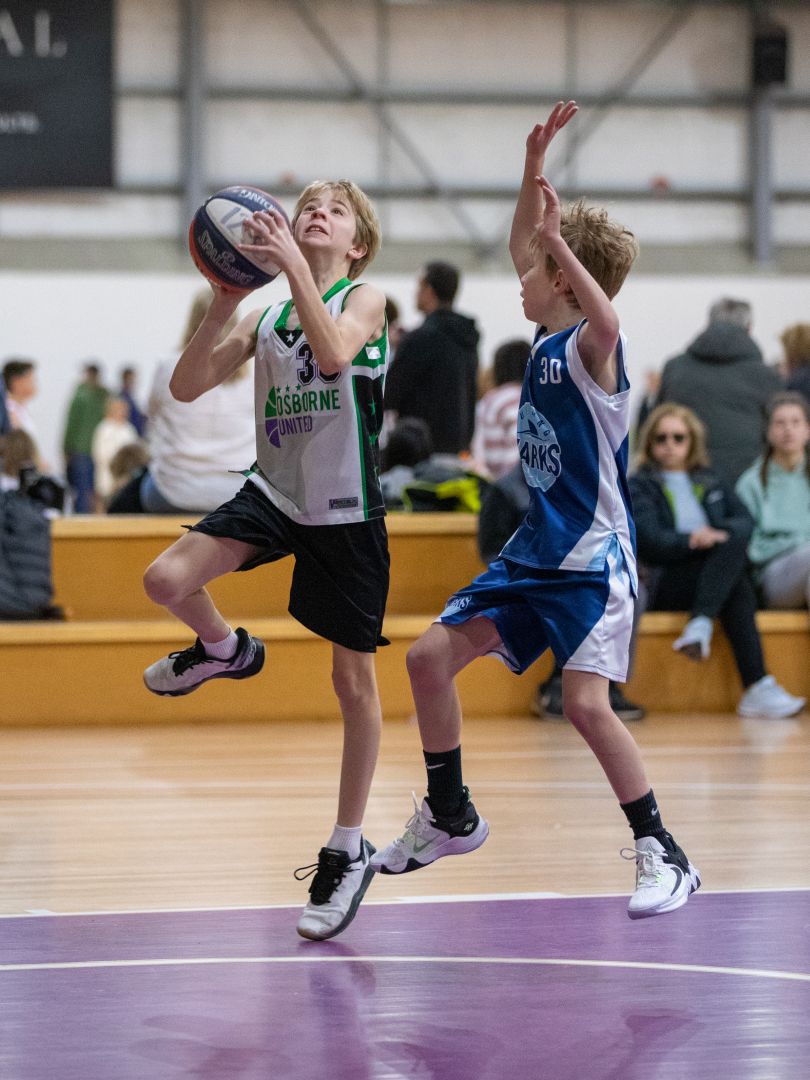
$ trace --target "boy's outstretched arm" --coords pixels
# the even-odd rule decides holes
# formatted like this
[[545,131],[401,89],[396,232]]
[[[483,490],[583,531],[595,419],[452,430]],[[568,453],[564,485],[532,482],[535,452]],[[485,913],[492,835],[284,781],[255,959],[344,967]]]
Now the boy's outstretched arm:
[[610,300],[599,284],[578,260],[560,234],[561,212],[559,199],[554,188],[545,177],[536,177],[535,184],[541,189],[544,200],[544,212],[536,233],[543,250],[553,258],[563,275],[587,321],[578,335],[577,343],[579,354],[590,376],[608,393],[615,393],[617,388],[617,370],[615,356],[620,327],[618,316]]
[[536,177],[542,174],[546,151],[554,136],[578,112],[578,107],[574,101],[556,103],[545,124],[536,124],[526,139],[526,153],[523,177],[512,223],[509,245],[510,254],[518,275],[522,277],[532,264],[529,246],[543,211],[543,195],[536,182]]
[[169,386],[174,399],[189,403],[222,382],[252,356],[255,349],[255,332],[261,312],[257,310],[242,319],[223,341],[219,342],[225,326],[246,294],[228,291],[212,284],[213,295],[209,308],[195,333],[176,364]]

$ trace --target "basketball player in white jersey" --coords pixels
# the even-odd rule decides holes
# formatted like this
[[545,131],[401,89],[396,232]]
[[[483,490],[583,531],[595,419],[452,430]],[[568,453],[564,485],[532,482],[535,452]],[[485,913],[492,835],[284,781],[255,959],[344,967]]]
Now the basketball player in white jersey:
[[[298,879],[314,875],[297,932],[310,939],[329,939],[349,925],[372,878],[369,858],[374,849],[362,835],[362,822],[379,747],[381,715],[374,665],[388,590],[389,560],[377,451],[388,349],[384,293],[357,280],[380,247],[379,223],[367,196],[350,181],[311,183],[297,202],[291,230],[278,214],[259,212],[247,223],[244,249],[285,272],[292,298],[265,310],[253,310],[218,345],[222,330],[244,295],[216,288],[205,318],[176,365],[170,385],[175,398],[189,402],[224,380],[254,355],[257,459],[238,494],[194,526],[146,570],[145,591],[197,633],[196,644],[155,662],[144,673],[145,685],[156,694],[182,696],[217,678],[241,679],[257,674],[264,663],[264,645],[242,628],[231,629],[204,586],[214,578],[292,554],[296,560],[288,610],[298,621],[333,644],[332,678],[344,721],[344,744],[336,826],[317,859]],[[276,679],[275,692],[283,692],[283,678]]]
[[636,844],[622,853],[636,861],[636,888],[627,910],[632,919],[655,915],[680,907],[700,884],[697,872],[664,827],[636,742],[609,706],[609,682],[625,682],[636,584],[635,539],[626,479],[629,421],[629,387],[626,375],[626,344],[612,302],[638,253],[635,238],[601,211],[577,204],[563,215],[554,188],[541,174],[549,141],[577,112],[576,104],[559,102],[544,125],[537,125],[528,137],[525,170],[510,237],[510,252],[521,281],[524,312],[538,326],[523,388],[517,428],[519,451],[532,500],[527,517],[486,572],[451,597],[442,615],[409,650],[408,663],[427,769],[427,795],[408,823],[404,835],[371,858],[374,869],[391,875],[419,869],[443,856],[471,851],[485,841],[489,827],[476,811],[462,782],[460,745],[461,713],[453,677],[476,657],[496,655],[519,674],[549,647],[563,670],[564,712],[597,757],[631,826]]

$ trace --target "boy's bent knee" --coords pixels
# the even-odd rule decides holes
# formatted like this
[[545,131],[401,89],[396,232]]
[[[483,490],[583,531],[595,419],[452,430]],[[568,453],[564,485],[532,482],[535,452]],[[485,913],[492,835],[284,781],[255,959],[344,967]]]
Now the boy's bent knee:
[[429,685],[436,682],[442,682],[446,679],[441,656],[432,643],[423,636],[414,643],[408,651],[406,658],[406,665],[411,682],[420,685]]
[[164,606],[168,606],[182,598],[182,590],[181,575],[170,560],[159,557],[147,569],[144,575],[143,583],[146,594],[154,602]]

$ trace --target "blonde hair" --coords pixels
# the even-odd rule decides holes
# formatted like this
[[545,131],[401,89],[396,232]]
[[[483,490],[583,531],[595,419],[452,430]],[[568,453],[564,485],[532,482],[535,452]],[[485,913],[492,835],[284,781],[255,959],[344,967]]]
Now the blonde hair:
[[659,423],[665,418],[673,417],[681,420],[689,433],[689,452],[685,462],[687,471],[708,465],[708,456],[706,448],[706,431],[702,422],[690,408],[672,403],[665,403],[658,406],[650,413],[639,434],[639,447],[637,453],[637,465],[657,466],[652,450]]
[[356,221],[355,244],[366,247],[365,255],[353,261],[348,271],[348,278],[354,281],[373,260],[379,251],[381,244],[381,229],[378,217],[369,198],[361,188],[350,180],[341,179],[333,181],[314,181],[307,186],[300,196],[296,204],[292,220],[293,230],[304,207],[310,200],[326,191],[335,192],[343,195],[354,213]]
[[[212,295],[210,289],[204,289],[197,292],[193,298],[180,344],[180,349],[184,350],[188,345],[199,327],[211,303]],[[219,340],[222,341],[238,322],[235,312],[224,326],[222,334]]]
[[[606,210],[595,207],[588,207],[581,198],[575,204],[562,208],[560,233],[569,248],[610,299],[618,293],[628,274],[639,252],[639,246],[633,234],[622,225],[610,219]],[[546,271],[552,276],[558,269],[556,261],[543,251],[541,239],[536,234],[531,241],[530,249],[533,260],[537,262],[544,256]]]
[[779,337],[784,349],[786,363],[789,371],[793,371],[801,367],[810,365],[810,323],[799,323],[786,328]]

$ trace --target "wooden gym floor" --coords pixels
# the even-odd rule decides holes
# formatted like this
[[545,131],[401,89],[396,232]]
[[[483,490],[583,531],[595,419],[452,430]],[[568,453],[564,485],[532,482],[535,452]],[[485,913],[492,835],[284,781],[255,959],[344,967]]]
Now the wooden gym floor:
[[[338,722],[220,724],[11,728],[4,730],[0,772],[2,871],[0,878],[0,913],[221,907],[304,903],[306,886],[293,880],[292,870],[313,861],[333,824],[341,733]],[[469,857],[444,860],[421,873],[375,881],[368,899],[389,900],[419,896],[525,893],[594,894],[630,892],[634,870],[617,852],[632,839],[598,766],[575,732],[563,721],[492,717],[466,721],[463,741],[465,777],[492,830],[485,847]],[[665,821],[703,873],[705,890],[810,888],[810,731],[807,716],[781,721],[743,720],[731,715],[654,714],[631,727],[642,748]],[[412,721],[388,721],[366,822],[366,834],[377,846],[398,835],[411,812],[411,789],[421,798],[424,781],[417,731]]]

